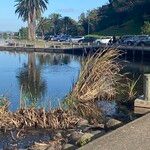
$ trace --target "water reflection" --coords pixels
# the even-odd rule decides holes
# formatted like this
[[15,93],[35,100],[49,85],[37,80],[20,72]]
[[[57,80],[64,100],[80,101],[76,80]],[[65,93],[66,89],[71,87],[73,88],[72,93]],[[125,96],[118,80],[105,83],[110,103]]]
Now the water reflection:
[[21,103],[22,107],[27,106],[35,106],[39,107],[43,106],[50,107],[57,107],[59,102],[69,93],[73,85],[77,80],[80,69],[80,63],[82,59],[81,57],[71,55],[61,54],[51,54],[31,53],[27,53],[5,52],[0,52],[0,68],[1,72],[0,77],[0,95],[6,95],[10,99],[11,105],[10,109],[15,110],[19,108]]
[[136,92],[137,90],[138,96],[144,95],[143,94],[143,84],[144,84],[143,82],[144,74],[150,74],[150,62],[133,62],[135,63],[131,62],[127,62],[125,65],[124,69],[121,71],[126,73],[128,78],[135,81],[138,80],[137,84],[135,88]]
[[[36,106],[57,107],[59,102],[69,93],[71,89],[73,84],[77,81],[82,59],[83,57],[64,54],[51,54],[31,53],[27,53],[5,52],[0,52],[0,68],[1,72],[0,77],[0,95],[5,94],[10,99],[11,103],[11,110],[15,110],[19,107],[19,103],[20,99],[25,100],[21,102],[23,107],[25,104],[28,106]],[[142,75],[145,73],[150,73],[150,63],[127,63],[125,68],[124,68],[123,72],[129,72],[128,77],[135,80],[141,75],[141,78],[137,85],[136,89],[141,96],[143,89],[143,80]],[[20,95],[21,92],[21,97]]]
[[52,54],[50,55],[44,54],[42,55],[37,55],[37,59],[38,59],[40,65],[62,65],[66,64],[66,65],[70,63],[74,56],[70,57],[72,56],[64,54],[59,55],[61,54]]
[[17,77],[18,79],[21,91],[21,98],[20,96],[21,103],[21,107],[30,106],[36,106],[37,101],[43,97],[45,93],[47,88],[46,81],[42,79],[41,74],[41,69],[40,67],[36,65],[36,62],[35,53],[29,53],[28,56],[28,64],[26,63],[23,64],[23,66],[19,72]]

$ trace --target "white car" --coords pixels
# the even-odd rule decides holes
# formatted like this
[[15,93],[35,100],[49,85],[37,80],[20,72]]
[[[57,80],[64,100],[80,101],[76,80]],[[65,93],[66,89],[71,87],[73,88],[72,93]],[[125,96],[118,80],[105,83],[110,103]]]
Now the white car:
[[77,37],[72,37],[71,40],[72,43],[77,43],[81,40],[85,38],[82,36],[75,36]]
[[112,38],[112,37],[108,38],[98,39],[94,42],[98,45],[102,45],[100,44],[104,45],[108,45],[110,41]]

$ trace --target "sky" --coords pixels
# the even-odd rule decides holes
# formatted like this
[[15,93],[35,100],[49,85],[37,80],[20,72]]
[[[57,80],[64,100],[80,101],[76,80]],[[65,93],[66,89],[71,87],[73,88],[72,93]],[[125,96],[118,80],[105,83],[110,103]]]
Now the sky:
[[[109,1],[107,0],[49,0],[49,2],[48,9],[44,12],[43,16],[47,17],[48,16],[53,13],[59,13],[63,16],[67,16],[71,17],[76,20],[78,20],[79,15],[83,12],[85,12],[94,8],[96,8],[105,4]],[[15,9],[14,4],[15,6],[15,0],[0,0],[0,31],[18,31],[19,29],[20,28],[26,26],[26,22],[25,24],[20,18],[19,20],[17,14],[15,14]]]

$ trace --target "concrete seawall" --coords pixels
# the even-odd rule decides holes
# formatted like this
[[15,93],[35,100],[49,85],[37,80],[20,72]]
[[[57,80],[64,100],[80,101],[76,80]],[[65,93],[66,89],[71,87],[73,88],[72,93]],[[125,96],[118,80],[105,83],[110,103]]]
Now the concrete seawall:
[[101,47],[97,46],[93,46],[95,47],[91,46],[82,47],[66,48],[43,48],[27,47],[20,47],[4,46],[0,46],[0,51],[9,51],[24,52],[40,52],[44,53],[42,52],[49,53],[60,53],[75,54],[85,54],[90,52],[95,51]]
[[150,150],[150,113],[134,121],[109,133],[97,139],[82,147],[78,150]]
[[150,52],[150,47],[146,47],[132,46],[111,46],[99,45],[101,46],[95,45],[91,45],[89,46],[73,47],[64,48],[58,47],[60,48],[46,48],[30,47],[19,47],[15,46],[17,47],[9,46],[0,46],[0,51],[18,51],[23,52],[21,51],[32,52],[46,52],[53,53],[51,52],[61,53],[73,51],[78,51],[82,52],[80,51],[91,50],[95,50],[101,48],[115,48],[125,51],[141,51]]

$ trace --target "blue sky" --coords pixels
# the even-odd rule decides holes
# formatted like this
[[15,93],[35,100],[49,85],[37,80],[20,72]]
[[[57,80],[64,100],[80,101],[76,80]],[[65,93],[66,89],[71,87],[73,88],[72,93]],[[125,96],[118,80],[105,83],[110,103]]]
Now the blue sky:
[[[59,13],[63,16],[69,16],[77,20],[79,15],[83,12],[85,12],[94,8],[96,8],[105,4],[109,1],[107,0],[49,0],[49,3],[48,8],[43,15],[46,16],[50,15],[52,13]],[[23,23],[21,19],[18,19],[18,16],[14,14],[15,10],[14,6],[15,4],[14,0],[0,0],[0,31],[16,31],[21,27],[26,25],[27,24]]]

